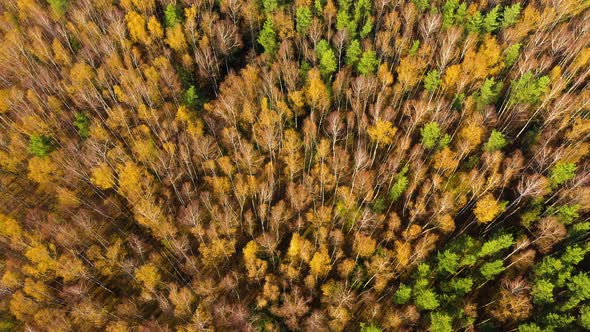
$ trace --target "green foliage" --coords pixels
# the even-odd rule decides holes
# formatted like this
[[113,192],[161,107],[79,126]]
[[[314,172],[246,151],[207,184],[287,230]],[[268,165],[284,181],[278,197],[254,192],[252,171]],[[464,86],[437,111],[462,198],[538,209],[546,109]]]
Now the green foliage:
[[477,11],[467,19],[466,26],[467,31],[475,33],[479,33],[482,31],[483,21],[483,17],[480,11]]
[[264,24],[263,28],[257,40],[259,44],[263,46],[264,52],[270,55],[274,55],[278,47],[276,33],[275,33],[273,24],[271,20],[267,19]]
[[530,104],[534,104],[540,101],[541,96],[545,93],[551,80],[546,76],[539,77],[538,79],[534,78],[531,72],[529,71],[517,79],[512,81],[508,104],[522,104],[526,103]]
[[415,294],[415,304],[419,309],[424,310],[432,310],[438,308],[440,304],[437,298],[437,294],[432,291],[428,289],[423,289],[425,290],[421,290]]
[[590,299],[590,279],[587,274],[583,273],[579,273],[571,278],[567,286],[573,296],[581,300],[586,300]]
[[543,331],[539,326],[534,323],[529,323],[527,324],[523,324],[519,325],[518,330],[520,332],[541,332]]
[[437,312],[432,312],[431,314],[431,318],[430,331],[433,332],[449,332],[453,331],[452,324],[452,320],[451,316],[448,315],[443,313]]
[[535,282],[533,287],[532,294],[534,298],[534,303],[538,304],[545,303],[550,303],[554,301],[553,296],[553,290],[555,286],[549,281],[544,279],[540,279]]
[[53,13],[56,17],[62,17],[65,13],[66,12],[67,0],[47,0],[48,3]]
[[550,330],[557,329],[565,328],[573,322],[576,321],[574,317],[570,315],[562,315],[555,313],[550,313],[545,316],[543,320]]
[[422,139],[421,141],[424,146],[429,149],[434,148],[441,133],[439,126],[437,122],[428,122],[420,131]]
[[480,271],[483,277],[488,280],[492,280],[493,279],[504,270],[503,261],[501,260],[495,260],[495,261],[488,263],[484,264],[480,269]]
[[579,210],[581,206],[578,204],[574,204],[576,205],[564,205],[559,207],[556,212],[558,217],[560,221],[567,225],[573,223],[576,219],[580,217]]
[[498,29],[499,25],[500,25],[498,21],[499,16],[499,12],[500,6],[496,6],[493,8],[488,12],[483,20],[483,30],[486,32],[491,33]]
[[368,17],[361,29],[360,33],[360,37],[363,38],[367,37],[373,29],[373,21],[372,17]]
[[358,72],[363,75],[367,75],[375,73],[376,69],[379,64],[379,60],[376,57],[376,53],[372,50],[368,50],[363,52],[360,60],[357,66]]
[[428,0],[412,0],[412,1],[416,7],[417,8],[421,11],[423,12],[424,11],[430,6],[429,2],[431,2]]
[[506,146],[507,142],[503,134],[495,129],[493,129],[491,134],[488,140],[485,144],[484,147],[484,151],[489,152],[491,152],[502,149]]
[[420,41],[418,40],[414,40],[411,47],[408,52],[409,55],[412,56],[416,55],[419,49],[420,45]]
[[311,24],[313,18],[311,10],[306,6],[301,6],[297,8],[296,13],[296,29],[298,33],[302,34],[306,33],[308,29]]
[[479,108],[483,108],[485,106],[490,105],[495,103],[501,91],[502,87],[502,83],[500,82],[496,83],[494,78],[487,78],[482,85],[479,91],[475,97]]
[[380,197],[379,197],[372,202],[371,206],[371,210],[376,213],[379,214],[384,212],[386,208],[386,202],[384,198]]
[[316,50],[317,55],[320,60],[320,71],[323,77],[327,77],[336,71],[337,67],[337,60],[333,51],[327,41],[322,39],[317,45]]
[[449,134],[445,134],[439,141],[438,146],[439,149],[442,149],[449,145],[451,141],[451,137]]
[[456,272],[459,266],[459,262],[460,258],[459,255],[448,250],[437,254],[438,265],[437,266],[439,271],[445,272],[449,274],[452,274]]
[[588,253],[588,249],[578,246],[568,246],[566,249],[565,253],[561,256],[561,261],[566,264],[571,265],[575,265],[582,261],[587,253]]
[[443,21],[443,25],[442,23],[443,28],[447,28],[453,25],[455,21],[455,12],[459,5],[459,4],[458,0],[447,0],[444,4],[442,9]]
[[578,325],[588,330],[590,330],[590,306],[582,306],[580,310],[580,315],[578,321]]
[[89,129],[90,124],[90,120],[85,114],[80,112],[76,112],[75,115],[75,119],[73,123],[74,126],[76,127],[81,138],[88,138],[90,134]]
[[426,75],[424,79],[424,86],[426,90],[432,93],[433,92],[437,89],[442,81],[441,77],[440,79],[440,74],[438,70],[430,70]]
[[503,13],[502,24],[501,23],[502,28],[506,28],[514,24],[518,21],[522,7],[521,6],[518,2],[510,6],[506,6],[504,9]]
[[394,303],[399,304],[403,304],[407,303],[410,299],[411,298],[412,288],[402,283],[401,283],[397,290],[394,294],[393,299]]
[[536,267],[534,271],[537,277],[551,277],[564,268],[562,261],[554,257],[548,256],[543,258],[540,264],[536,265]]
[[574,178],[577,167],[575,163],[568,163],[560,161],[551,169],[549,179],[550,185],[554,188],[560,185],[573,178]]
[[452,278],[451,282],[450,280],[448,286],[453,293],[460,295],[464,295],[470,292],[473,286],[473,282],[472,278],[467,277],[465,278]]
[[264,12],[268,15],[275,11],[278,7],[278,0],[262,0],[263,8],[264,8]]
[[27,149],[30,154],[40,157],[43,157],[47,155],[52,151],[53,151],[54,147],[50,138],[44,135],[32,135],[29,140]]
[[189,107],[194,109],[200,106],[201,106],[202,102],[198,94],[194,85],[192,85],[185,91],[184,98],[184,104]]
[[168,4],[165,9],[164,14],[165,22],[165,26],[169,28],[174,26],[179,23],[181,23],[181,17],[182,13],[181,11],[181,7],[173,4]]
[[513,243],[513,238],[512,234],[504,234],[484,243],[481,248],[478,254],[479,257],[485,257],[490,256],[510,247]]
[[382,329],[377,326],[373,324],[369,325],[364,324],[366,323],[362,323],[360,324],[361,330],[361,332],[382,332]]
[[522,45],[521,43],[517,43],[512,45],[505,49],[504,53],[505,55],[505,63],[507,67],[511,67],[514,64],[518,58],[520,54],[520,49]]
[[359,60],[362,53],[360,43],[357,39],[353,39],[355,40],[352,40],[349,46],[346,51],[346,60],[345,60],[347,65],[352,65],[356,64]]
[[408,167],[406,166],[396,177],[396,181],[389,191],[389,197],[392,202],[394,202],[401,197],[401,196],[407,187],[408,183],[408,178],[404,175],[407,173]]

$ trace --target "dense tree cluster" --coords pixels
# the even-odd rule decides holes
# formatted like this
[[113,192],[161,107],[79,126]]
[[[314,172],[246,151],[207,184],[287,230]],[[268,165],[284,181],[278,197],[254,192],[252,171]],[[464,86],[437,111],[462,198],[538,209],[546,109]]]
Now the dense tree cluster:
[[394,331],[517,330],[522,332],[590,329],[590,3],[585,0],[486,1],[423,0],[3,0],[0,9],[0,330],[55,331]]

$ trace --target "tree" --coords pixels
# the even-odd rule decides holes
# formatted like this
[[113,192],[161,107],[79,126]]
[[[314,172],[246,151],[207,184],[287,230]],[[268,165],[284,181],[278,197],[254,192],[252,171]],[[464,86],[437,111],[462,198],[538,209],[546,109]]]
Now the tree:
[[67,0],[47,0],[54,15],[59,18],[63,17],[66,11],[67,4]]
[[438,263],[437,267],[439,271],[449,274],[454,274],[459,267],[460,259],[459,255],[448,250],[441,253],[439,252],[437,256]]
[[531,293],[534,298],[533,302],[536,304],[548,303],[552,303],[554,301],[553,294],[554,285],[550,281],[542,279],[538,279],[534,284],[533,289]]
[[540,99],[549,87],[550,80],[548,76],[543,76],[536,79],[534,78],[532,73],[529,71],[516,80],[512,81],[508,102],[510,104],[534,104],[540,101]]
[[315,252],[312,259],[309,263],[310,269],[310,273],[315,277],[322,277],[326,276],[331,269],[331,265],[330,256],[329,256],[326,248],[322,248]]
[[501,24],[502,28],[506,28],[513,25],[518,21],[522,7],[521,6],[518,2],[514,4],[513,5],[504,7],[503,15]]
[[352,40],[346,51],[346,56],[345,61],[347,65],[356,65],[359,60],[360,59],[362,54],[362,50],[359,42],[358,39],[353,39],[355,40]]
[[308,6],[301,6],[296,8],[296,21],[297,23],[296,28],[297,32],[301,34],[305,34],[310,26],[313,18],[311,11]]
[[396,181],[389,191],[389,197],[392,202],[394,202],[398,200],[406,189],[408,185],[408,179],[406,175],[405,175],[409,169],[406,166],[396,177]]
[[513,65],[519,57],[520,51],[522,45],[521,43],[517,43],[510,46],[504,50],[505,60],[506,66],[509,67]]
[[317,55],[320,60],[320,71],[323,77],[328,77],[337,70],[337,59],[327,41],[321,40],[318,44],[316,51]]
[[85,114],[80,112],[76,112],[75,115],[75,119],[73,125],[76,127],[81,138],[88,138],[90,134],[89,128],[90,126],[90,119]]
[[432,93],[433,92],[437,89],[442,81],[440,77],[440,74],[438,70],[430,70],[426,75],[424,79],[424,86],[426,90]]
[[411,298],[412,288],[402,283],[401,283],[395,293],[393,299],[394,303],[399,304],[403,304],[407,303],[410,299]]
[[425,147],[429,149],[433,148],[436,144],[441,133],[439,126],[437,122],[428,122],[420,131],[422,138],[422,143]]
[[498,202],[492,195],[488,193],[481,198],[477,201],[475,209],[473,211],[479,223],[485,224],[490,222],[506,208],[507,202]]
[[499,150],[506,146],[507,143],[505,138],[503,134],[497,130],[493,129],[491,134],[488,140],[485,144],[484,147],[484,151],[488,152],[492,152],[498,150]]
[[483,20],[483,27],[484,31],[490,33],[495,31],[499,26],[500,25],[498,21],[499,15],[498,11],[499,13],[500,6],[495,6],[488,12]]
[[35,156],[39,157],[43,157],[47,156],[50,152],[54,150],[54,146],[51,139],[44,135],[32,135],[29,139],[29,143],[27,148],[29,153]]
[[361,332],[382,332],[383,330],[377,326],[373,324],[368,325],[364,323],[359,324],[361,328]]
[[562,161],[558,161],[555,165],[550,171],[549,181],[552,188],[554,188],[572,179],[575,175],[577,167],[575,163],[567,163]]
[[367,129],[367,132],[372,141],[378,144],[385,145],[389,145],[393,143],[393,138],[397,132],[397,128],[393,127],[393,124],[389,121],[377,120],[375,124],[371,126]]
[[420,290],[416,292],[415,297],[415,303],[417,307],[423,310],[433,310],[439,307],[440,303],[439,303],[437,294],[431,290],[425,289],[424,290]]
[[503,265],[503,261],[501,260],[496,260],[490,263],[486,263],[480,268],[480,272],[483,277],[487,280],[492,280],[505,269]]
[[172,4],[168,4],[165,9],[164,11],[165,25],[167,28],[171,28],[175,26],[177,24],[181,22],[180,18],[179,9],[176,5]]
[[587,306],[582,306],[580,309],[580,314],[578,320],[578,324],[582,327],[586,329],[590,329],[590,306],[585,305]]
[[478,257],[485,257],[493,255],[505,249],[510,247],[514,242],[512,234],[503,234],[491,240],[485,242],[481,247],[478,253]]
[[449,332],[453,331],[452,324],[452,319],[450,316],[443,313],[437,312],[432,312],[430,318],[431,319],[430,330],[432,332]]
[[138,281],[142,283],[148,291],[155,291],[156,287],[159,285],[161,277],[158,269],[153,263],[149,263],[144,265],[135,270],[135,277]]
[[276,34],[274,30],[274,26],[271,20],[267,19],[265,22],[263,27],[257,40],[259,44],[263,46],[265,54],[274,55],[278,47],[277,43]]
[[369,75],[375,73],[377,68],[379,64],[379,60],[376,57],[376,53],[372,50],[368,50],[363,52],[359,62],[358,61],[357,68],[358,72],[363,75]]

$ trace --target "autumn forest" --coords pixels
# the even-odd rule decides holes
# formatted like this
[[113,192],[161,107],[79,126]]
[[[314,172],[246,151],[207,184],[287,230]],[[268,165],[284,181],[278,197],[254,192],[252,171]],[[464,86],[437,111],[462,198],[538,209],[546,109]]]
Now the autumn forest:
[[590,330],[590,0],[62,0],[2,0],[0,12],[0,331],[171,331],[433,331],[507,331],[530,332]]

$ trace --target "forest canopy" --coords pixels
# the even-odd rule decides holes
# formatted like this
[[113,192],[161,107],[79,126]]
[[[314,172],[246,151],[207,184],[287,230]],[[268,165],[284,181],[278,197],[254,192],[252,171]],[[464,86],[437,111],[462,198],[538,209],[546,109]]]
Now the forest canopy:
[[0,331],[427,331],[590,331],[590,2],[586,0],[476,0],[2,0],[0,4]]

